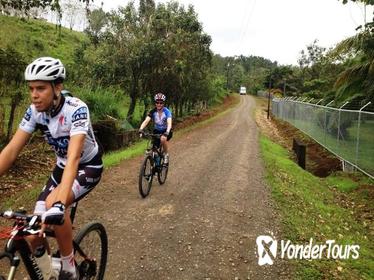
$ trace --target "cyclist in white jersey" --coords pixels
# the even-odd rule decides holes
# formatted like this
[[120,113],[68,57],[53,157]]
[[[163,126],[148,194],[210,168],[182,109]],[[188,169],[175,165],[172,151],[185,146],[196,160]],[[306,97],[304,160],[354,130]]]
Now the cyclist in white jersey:
[[[157,93],[154,97],[155,104],[155,108],[150,111],[145,119],[141,125],[139,129],[140,136],[142,136],[143,131],[152,119],[154,123],[154,128],[153,133],[157,134],[161,134],[160,140],[158,142],[161,142],[165,154],[164,163],[167,164],[169,163],[168,142],[172,137],[173,134],[172,129],[172,114],[170,110],[164,106],[166,100],[166,96],[161,93]],[[160,145],[156,140],[156,146]]]
[[[53,225],[60,251],[62,265],[59,279],[77,279],[77,273],[74,261],[74,256],[72,244],[72,227],[69,215],[65,212],[65,208],[87,195],[100,181],[103,168],[101,157],[101,152],[95,139],[90,120],[89,110],[86,104],[77,98],[61,96],[65,75],[65,69],[60,60],[49,57],[43,57],[37,59],[27,66],[25,73],[25,79],[28,83],[32,103],[27,110],[14,136],[0,154],[0,176],[4,174],[11,166],[35,130],[40,129],[49,145],[54,149],[57,160],[55,168],[37,200],[34,213],[41,215],[43,223],[43,231],[47,225]],[[33,249],[42,244],[42,238],[35,238],[29,240]]]

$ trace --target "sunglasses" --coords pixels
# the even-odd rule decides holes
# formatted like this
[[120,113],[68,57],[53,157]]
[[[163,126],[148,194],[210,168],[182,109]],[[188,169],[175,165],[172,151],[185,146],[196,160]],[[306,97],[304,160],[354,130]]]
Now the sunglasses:
[[162,104],[160,105],[164,104],[164,102],[160,102],[156,101],[155,104]]

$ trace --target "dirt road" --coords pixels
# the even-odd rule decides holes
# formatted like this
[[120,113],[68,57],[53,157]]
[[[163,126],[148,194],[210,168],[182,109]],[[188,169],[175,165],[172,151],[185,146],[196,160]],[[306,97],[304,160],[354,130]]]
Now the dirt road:
[[108,231],[110,251],[106,275],[106,279],[278,279],[285,274],[285,267],[278,262],[271,266],[258,266],[255,240],[258,235],[273,232],[277,238],[279,229],[270,198],[270,191],[264,182],[262,161],[259,154],[257,127],[253,118],[254,100],[249,96],[241,96],[240,103],[231,111],[203,128],[199,128],[171,140],[171,163],[167,182],[162,187],[155,181],[149,197],[141,200],[137,187],[137,179],[142,156],[125,162],[118,166],[107,170],[101,183],[80,206],[77,223],[82,223],[91,220],[99,220],[104,223]]

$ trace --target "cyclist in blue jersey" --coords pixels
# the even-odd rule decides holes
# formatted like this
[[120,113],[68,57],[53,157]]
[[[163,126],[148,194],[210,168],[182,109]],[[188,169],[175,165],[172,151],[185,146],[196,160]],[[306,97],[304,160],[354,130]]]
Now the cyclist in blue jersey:
[[40,57],[27,66],[25,73],[25,80],[27,81],[32,103],[27,110],[14,136],[0,154],[0,176],[4,174],[11,166],[35,130],[41,130],[47,142],[54,149],[57,161],[53,171],[37,200],[34,212],[42,217],[43,227],[39,236],[28,240],[37,258],[39,251],[41,256],[45,256],[45,247],[43,251],[43,232],[47,225],[54,225],[54,229],[61,256],[61,270],[59,274],[59,279],[78,279],[77,270],[75,266],[72,242],[72,226],[69,214],[64,210],[70,205],[86,196],[100,181],[103,168],[100,150],[94,136],[87,105],[77,98],[62,95],[63,83],[65,76],[65,69],[60,60],[49,57]]
[[163,105],[165,105],[166,97],[163,93],[157,93],[154,97],[155,104],[155,108],[150,111],[145,119],[141,125],[139,130],[140,136],[147,125],[148,125],[151,120],[154,122],[154,129],[153,133],[162,134],[160,138],[161,144],[163,148],[165,154],[164,161],[165,165],[169,163],[169,155],[168,142],[172,137],[172,114],[170,110]]

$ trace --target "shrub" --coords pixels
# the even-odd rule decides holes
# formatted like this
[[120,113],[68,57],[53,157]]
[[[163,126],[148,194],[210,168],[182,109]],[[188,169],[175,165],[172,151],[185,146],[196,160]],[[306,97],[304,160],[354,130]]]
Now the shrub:
[[80,88],[73,91],[73,95],[78,97],[87,104],[90,110],[91,118],[92,122],[96,122],[100,120],[108,119],[108,116],[118,119],[122,119],[125,117],[120,113],[123,111],[121,107],[123,106],[122,103],[123,97],[119,93],[112,89],[98,87],[94,90],[89,88]]

